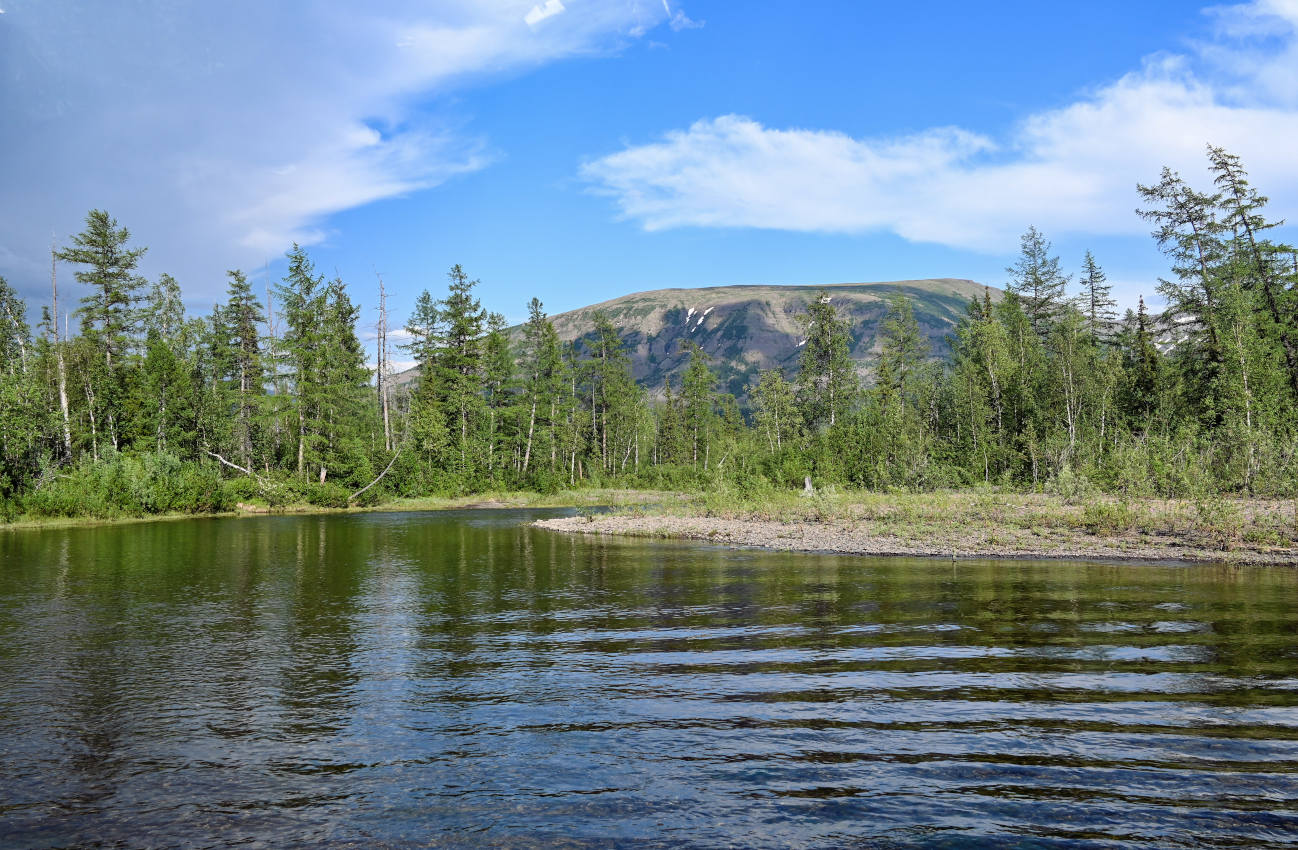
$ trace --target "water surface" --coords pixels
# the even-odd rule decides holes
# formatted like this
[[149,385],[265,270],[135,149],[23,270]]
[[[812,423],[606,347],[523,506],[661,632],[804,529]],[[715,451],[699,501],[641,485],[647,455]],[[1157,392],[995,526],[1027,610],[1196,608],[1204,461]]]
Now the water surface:
[[1298,574],[1286,569],[880,559],[766,553],[689,544],[588,540],[527,528],[525,521],[552,512],[470,511],[198,520],[0,533],[0,847],[467,846],[1266,846],[1298,843]]

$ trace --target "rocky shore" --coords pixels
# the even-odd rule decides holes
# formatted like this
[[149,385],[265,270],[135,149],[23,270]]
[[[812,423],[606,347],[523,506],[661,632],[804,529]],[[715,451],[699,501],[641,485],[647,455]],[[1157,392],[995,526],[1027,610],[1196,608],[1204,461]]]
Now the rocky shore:
[[1082,530],[1056,529],[987,528],[972,524],[937,531],[929,525],[916,528],[913,534],[867,522],[816,522],[645,514],[579,516],[541,520],[535,526],[564,533],[700,540],[717,544],[785,551],[884,556],[1096,560],[1215,563],[1298,566],[1298,548],[1239,545],[1226,549],[1209,547],[1168,535],[1133,534],[1095,535]]

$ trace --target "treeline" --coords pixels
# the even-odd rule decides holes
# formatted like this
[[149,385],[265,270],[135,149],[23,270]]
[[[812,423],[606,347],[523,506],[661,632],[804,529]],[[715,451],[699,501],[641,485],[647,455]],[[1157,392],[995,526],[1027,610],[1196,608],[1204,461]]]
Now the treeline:
[[953,361],[933,362],[905,295],[894,295],[878,331],[879,354],[867,387],[849,356],[850,328],[826,296],[809,305],[798,372],[766,371],[750,387],[748,409],[720,391],[706,355],[693,344],[681,382],[650,390],[636,385],[619,331],[605,316],[579,341],[562,341],[535,297],[517,346],[499,314],[487,314],[474,293],[478,284],[456,265],[441,298],[422,292],[406,325],[404,352],[421,367],[414,384],[394,385],[386,298],[380,281],[376,369],[369,368],[358,330],[362,318],[343,281],[318,275],[307,253],[294,245],[283,280],[258,294],[241,271],[229,271],[227,297],[205,317],[186,316],[178,283],[166,274],[150,285],[136,273],[142,250],[107,212],[91,211],[84,231],[51,257],[73,268],[83,291],[75,336],[60,326],[57,283],[33,333],[24,304],[0,278],[0,508],[6,517],[224,510],[241,501],[371,504],[388,498],[518,488],[547,491],[590,484],[682,488],[722,486],[746,490],[800,486],[807,475],[824,485],[921,489],[979,484],[1072,491],[1093,488],[1135,496],[1224,494],[1293,495],[1298,486],[1298,261],[1292,248],[1268,240],[1264,204],[1233,154],[1209,147],[1214,186],[1197,191],[1170,170],[1139,192],[1173,272],[1158,288],[1171,306],[1157,324],[1140,308],[1119,318],[1103,270],[1088,252],[1074,287],[1041,233],[1028,230],[1003,299],[976,298],[953,333]]

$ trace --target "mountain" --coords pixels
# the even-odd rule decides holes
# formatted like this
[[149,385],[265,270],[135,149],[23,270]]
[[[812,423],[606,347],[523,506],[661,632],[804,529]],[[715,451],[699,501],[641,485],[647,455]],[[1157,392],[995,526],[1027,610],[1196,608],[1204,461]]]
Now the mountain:
[[[798,320],[821,291],[830,297],[840,317],[851,321],[851,355],[866,379],[878,352],[877,328],[886,310],[886,297],[899,290],[909,297],[921,329],[929,338],[932,356],[946,358],[950,352],[946,337],[966,312],[970,298],[982,298],[984,286],[973,281],[946,278],[869,283],[846,283],[818,286],[727,286],[690,289],[662,289],[631,294],[550,317],[561,339],[582,339],[593,331],[595,313],[602,312],[618,327],[630,353],[636,380],[651,391],[659,392],[669,375],[676,387],[689,355],[680,348],[683,341],[696,342],[709,356],[723,388],[741,398],[760,369],[781,368],[791,375],[796,371],[804,331]],[[510,329],[521,341],[521,328]],[[993,298],[1000,299],[1000,290],[992,289]]]
[[[663,289],[634,293],[549,317],[562,340],[580,339],[593,333],[595,313],[602,312],[617,326],[631,356],[634,378],[649,391],[660,394],[668,377],[677,388],[689,355],[681,348],[682,341],[696,342],[711,358],[711,367],[719,375],[721,388],[741,399],[747,395],[747,386],[763,369],[780,368],[790,375],[796,372],[803,335],[798,319],[822,291],[830,297],[840,316],[851,322],[851,354],[862,377],[868,379],[878,349],[877,331],[889,294],[900,291],[909,296],[919,326],[929,339],[932,357],[945,358],[950,352],[946,337],[966,311],[971,298],[982,298],[985,286],[969,280],[942,278],[936,279],[801,286],[738,285],[689,289]],[[522,342],[522,326],[509,329],[515,344]],[[991,287],[992,299],[1000,299],[1001,291]],[[413,379],[413,370],[400,377]]]

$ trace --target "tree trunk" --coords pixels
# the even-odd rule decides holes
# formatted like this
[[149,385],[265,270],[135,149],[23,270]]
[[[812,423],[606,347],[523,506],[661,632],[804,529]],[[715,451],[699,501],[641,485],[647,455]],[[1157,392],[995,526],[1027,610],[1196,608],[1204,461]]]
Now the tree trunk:
[[528,469],[532,445],[537,404],[535,397],[532,402],[529,423],[528,433],[525,452],[522,462],[522,474],[526,474]]

